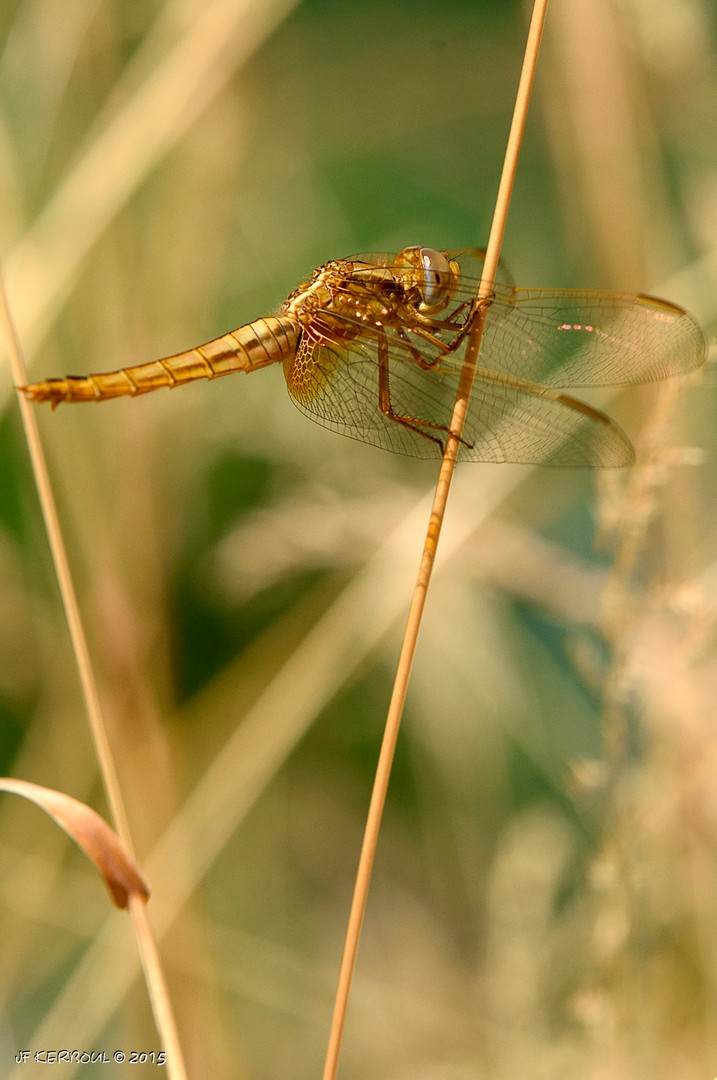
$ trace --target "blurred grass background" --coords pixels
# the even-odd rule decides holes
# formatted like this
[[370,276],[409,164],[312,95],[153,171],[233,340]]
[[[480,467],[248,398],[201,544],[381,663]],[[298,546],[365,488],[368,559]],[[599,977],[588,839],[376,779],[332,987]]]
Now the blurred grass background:
[[[348,1078],[701,1078],[717,1074],[717,775],[714,377],[708,372],[683,384],[621,393],[608,407],[635,439],[641,464],[628,475],[474,466],[460,468],[417,658],[364,933],[340,1076]],[[290,405],[279,369],[94,408],[39,415],[138,848],[147,873],[192,1076],[255,1080],[320,1073],[361,830],[435,465],[396,458],[315,427]],[[35,377],[113,368],[181,350],[272,310],[314,266],[334,257],[419,243],[448,248],[486,241],[525,37],[526,12],[519,3],[277,0],[8,0],[0,8],[0,239],[11,298]],[[503,255],[520,284],[627,289],[664,294],[713,327],[717,309],[717,21],[708,0],[552,2]],[[9,1076],[18,1048],[156,1048],[130,931],[87,864],[35,809],[0,802],[0,1061]],[[8,374],[0,432],[0,769],[104,806]],[[106,1066],[54,1067],[53,1076],[104,1077]],[[125,1066],[128,1076],[156,1075],[156,1067]]]

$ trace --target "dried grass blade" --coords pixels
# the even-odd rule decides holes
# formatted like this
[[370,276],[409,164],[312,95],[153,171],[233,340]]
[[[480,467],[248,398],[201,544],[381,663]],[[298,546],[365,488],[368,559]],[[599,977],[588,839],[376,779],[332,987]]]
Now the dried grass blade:
[[126,909],[132,896],[144,902],[149,898],[149,890],[137,868],[125,850],[116,834],[98,813],[82,802],[60,791],[26,781],[6,777],[0,779],[0,791],[16,794],[34,803],[42,809],[66,832],[94,863],[105,881],[115,904],[120,908]]

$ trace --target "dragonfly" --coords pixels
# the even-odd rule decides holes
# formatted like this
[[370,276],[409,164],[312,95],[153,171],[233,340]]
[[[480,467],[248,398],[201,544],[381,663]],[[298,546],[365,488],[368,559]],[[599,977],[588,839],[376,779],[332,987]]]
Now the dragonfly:
[[19,388],[34,402],[101,402],[281,363],[290,396],[299,409],[320,425],[369,444],[418,458],[441,456],[448,436],[471,327],[483,306],[484,330],[459,450],[460,459],[497,463],[544,463],[562,466],[624,466],[635,460],[632,444],[620,427],[601,411],[565,392],[566,388],[636,385],[686,373],[703,363],[707,345],[698,324],[687,311],[668,301],[644,294],[518,287],[503,267],[488,296],[478,298],[485,251],[475,248],[447,251],[412,245],[395,254],[368,253],[325,263],[288,296],[275,315],[257,319],[207,343],[169,357],[104,373],[48,379]]

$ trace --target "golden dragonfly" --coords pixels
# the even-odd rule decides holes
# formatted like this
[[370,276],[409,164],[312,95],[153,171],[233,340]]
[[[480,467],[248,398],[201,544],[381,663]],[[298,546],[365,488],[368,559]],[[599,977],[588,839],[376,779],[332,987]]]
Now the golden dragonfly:
[[189,381],[255,370],[281,361],[290,397],[311,419],[328,428],[370,444],[415,457],[441,456],[448,434],[469,332],[479,307],[488,305],[479,358],[458,457],[487,462],[544,463],[567,466],[622,466],[634,461],[633,446],[620,428],[602,412],[563,392],[562,388],[632,385],[688,372],[702,364],[706,351],[705,339],[691,314],[667,301],[644,294],[517,287],[504,270],[487,298],[477,299],[485,252],[477,248],[446,252],[413,245],[395,255],[365,254],[326,263],[285,299],[276,315],[258,319],[207,343],[169,357],[107,373],[44,380],[21,388],[29,399],[51,403],[97,401],[174,387]]

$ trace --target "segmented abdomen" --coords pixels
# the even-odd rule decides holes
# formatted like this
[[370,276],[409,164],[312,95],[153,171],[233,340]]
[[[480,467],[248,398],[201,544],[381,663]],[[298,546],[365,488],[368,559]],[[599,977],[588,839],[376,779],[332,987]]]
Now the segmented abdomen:
[[201,378],[213,378],[239,371],[247,372],[284,360],[296,350],[299,338],[299,326],[295,320],[282,316],[259,319],[196,348],[165,358],[111,372],[44,380],[20,388],[29,399],[38,402],[50,401],[54,407],[63,402],[100,401],[126,395],[134,396],[165,387],[169,388]]

